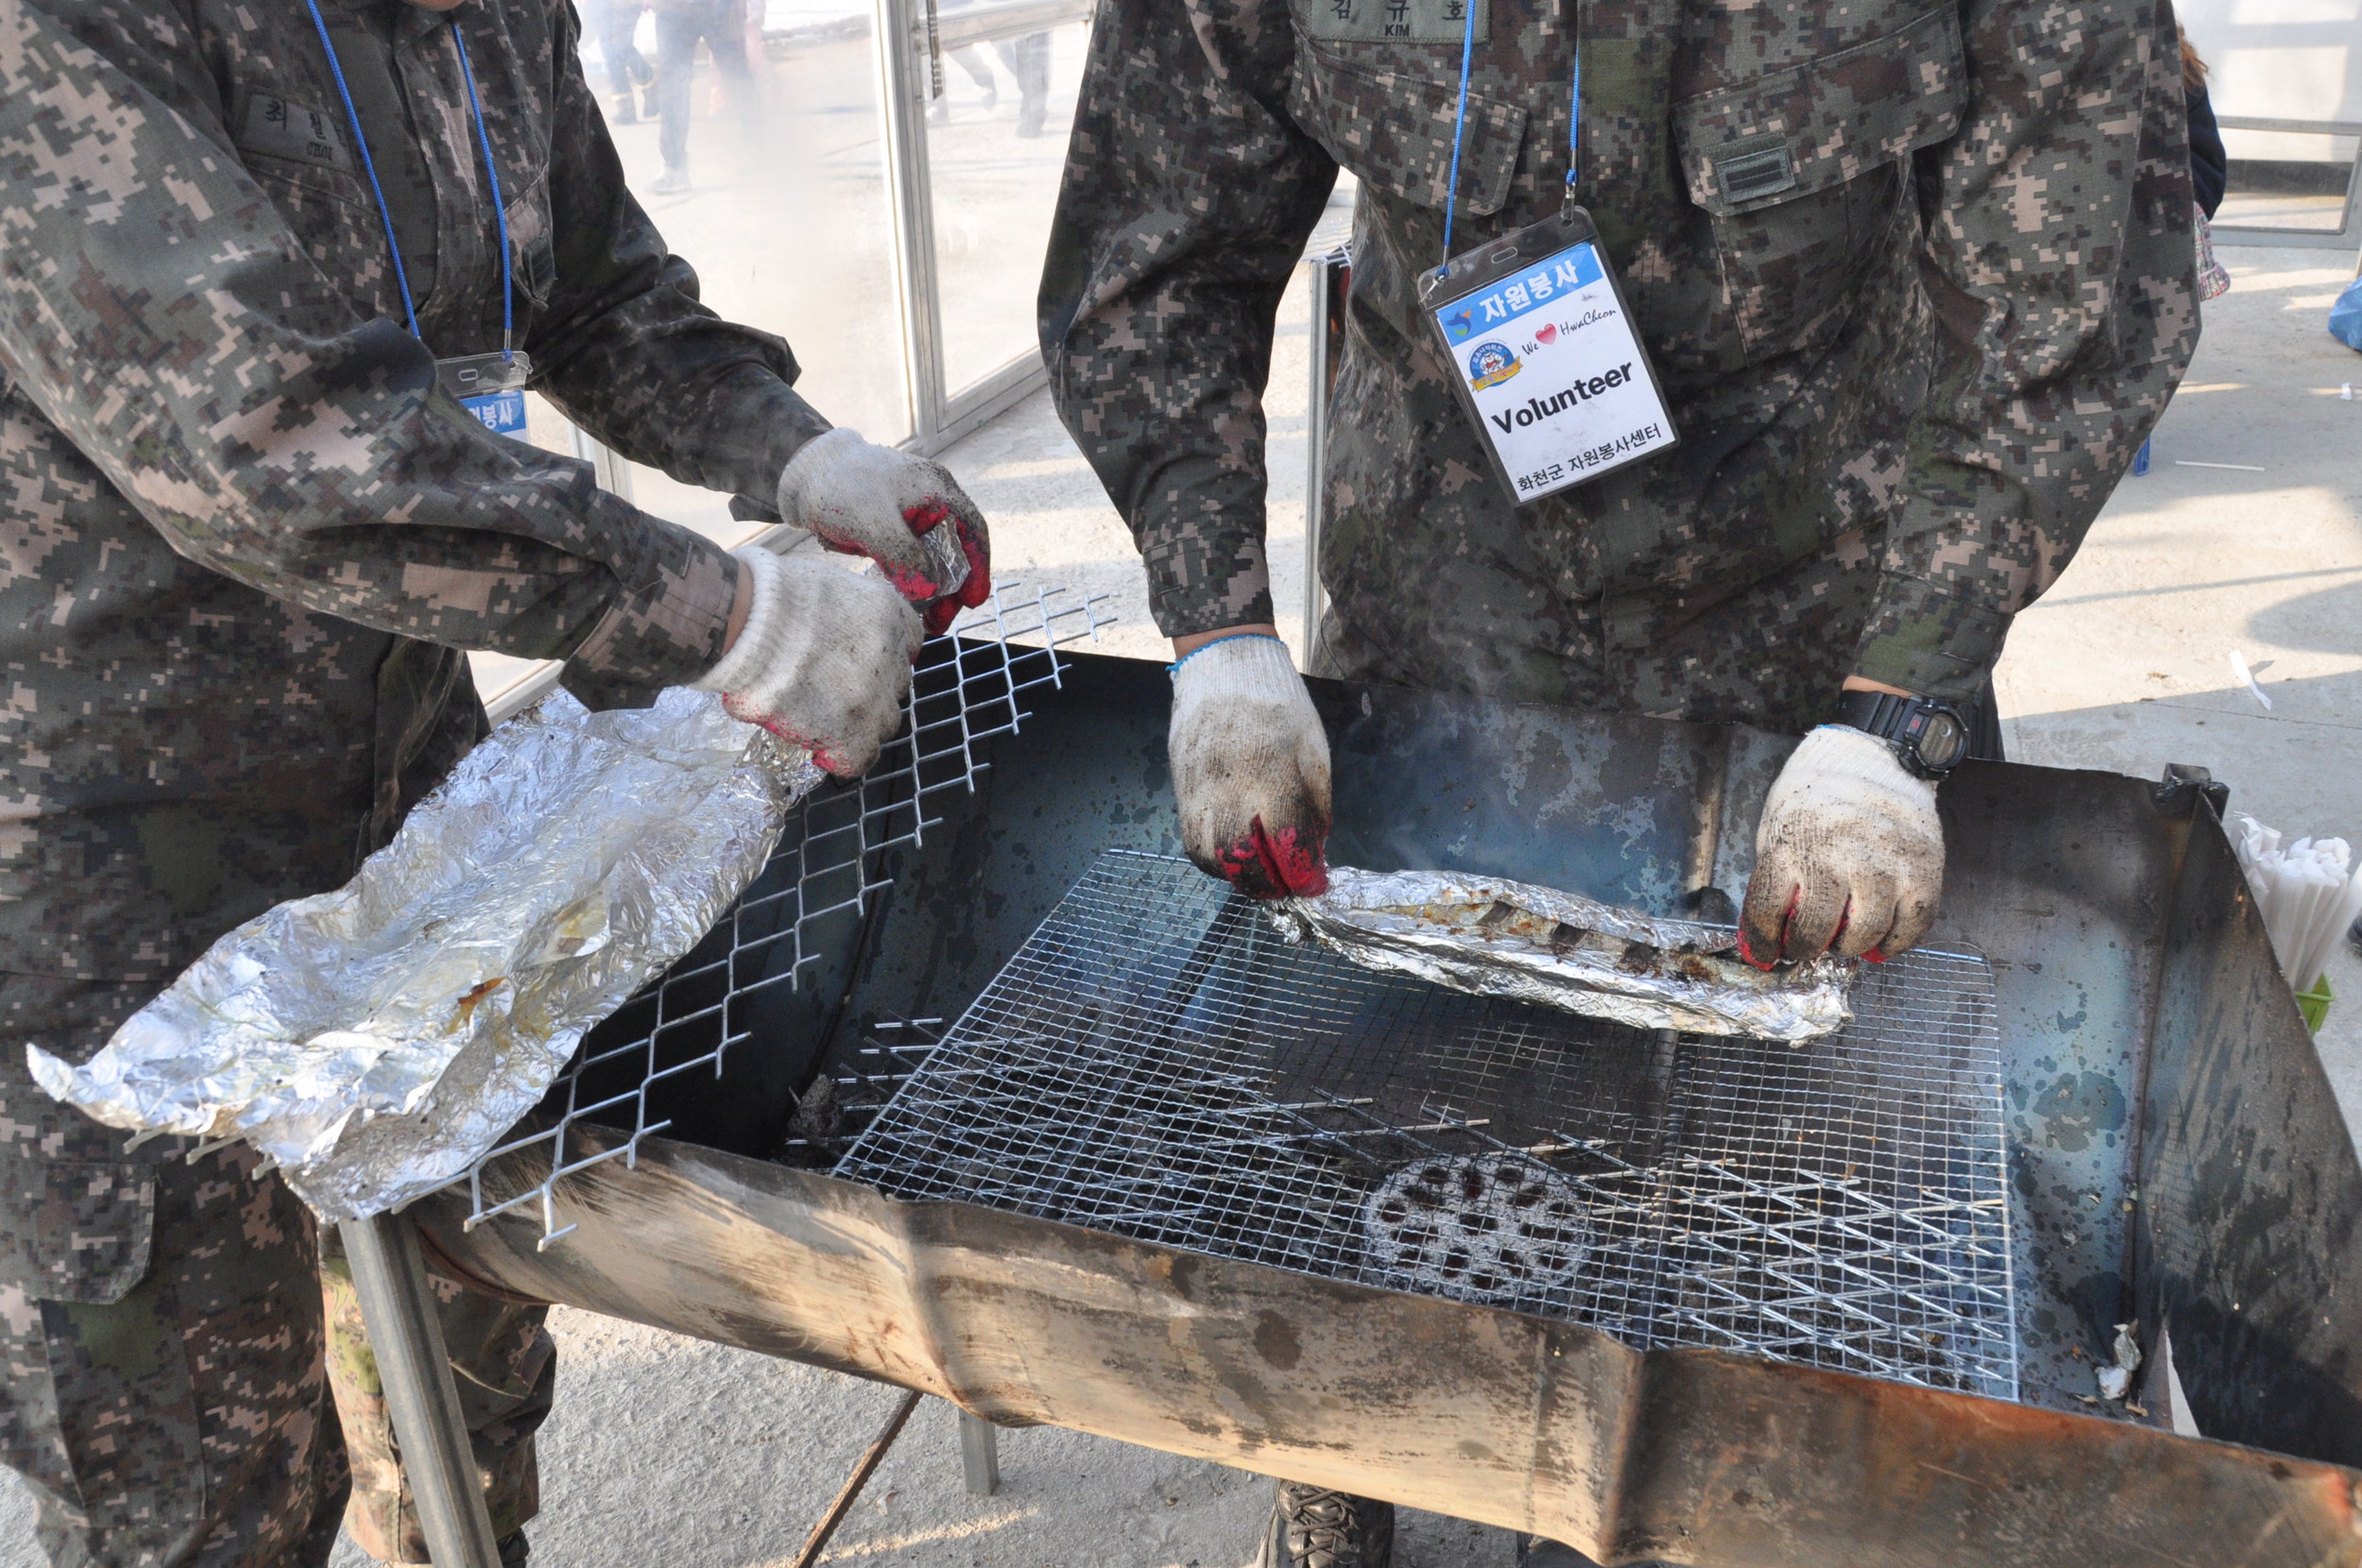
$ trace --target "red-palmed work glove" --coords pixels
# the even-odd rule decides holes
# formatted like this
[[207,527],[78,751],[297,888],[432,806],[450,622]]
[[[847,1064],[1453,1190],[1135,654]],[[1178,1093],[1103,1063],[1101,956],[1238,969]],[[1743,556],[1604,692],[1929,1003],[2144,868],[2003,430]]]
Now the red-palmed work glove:
[[1742,913],[1742,953],[1766,969],[1779,962],[1808,960],[1831,949],[1841,958],[1891,956],[1917,944],[1936,918],[1943,881],[1944,847],[1933,783],[1908,773],[1886,742],[1845,725],[1823,725],[1806,735],[1769,792],[1758,827],[1755,862]]
[[1328,886],[1324,850],[1331,821],[1330,758],[1325,732],[1284,643],[1273,636],[1241,634],[1205,644],[1175,663],[1169,752],[1184,847],[1197,866],[1258,898],[1318,895]]
[[777,505],[783,523],[811,532],[831,550],[873,559],[906,600],[925,607],[925,629],[931,635],[946,630],[962,608],[983,605],[990,593],[988,531],[980,511],[943,467],[900,451],[869,443],[853,430],[839,428],[825,433],[799,449],[784,468],[777,486]]
[[865,770],[903,723],[903,703],[923,635],[919,614],[883,581],[813,554],[784,557],[750,545],[735,553],[742,573],[751,574],[752,605],[738,638],[694,688],[722,693],[726,711],[811,752],[817,765],[840,776],[854,777]]

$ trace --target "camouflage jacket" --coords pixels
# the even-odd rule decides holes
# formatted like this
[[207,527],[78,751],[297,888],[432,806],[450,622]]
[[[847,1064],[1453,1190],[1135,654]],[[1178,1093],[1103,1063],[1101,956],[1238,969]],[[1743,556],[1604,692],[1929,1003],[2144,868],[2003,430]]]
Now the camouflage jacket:
[[436,387],[433,360],[501,347],[501,243],[453,32],[464,33],[505,203],[519,344],[532,355],[539,388],[600,439],[684,481],[764,500],[786,455],[825,425],[791,389],[796,363],[777,338],[718,320],[631,197],[576,58],[576,21],[565,0],[476,0],[442,16],[389,0],[324,4],[410,265],[423,343],[405,329],[385,232],[321,43],[300,0],[0,0],[0,648],[9,690],[0,721],[0,970],[162,981],[228,927],[285,896],[336,886],[483,724],[460,648],[569,659],[569,685],[594,707],[642,702],[716,659],[735,586],[735,565],[714,545],[595,489],[589,466],[491,435]]
[[1548,216],[1565,199],[1577,30],[1583,61],[1581,184],[1663,381],[1681,444],[1633,467],[1519,510],[1503,496],[1446,380],[1452,372],[1414,309],[1414,280],[1442,260],[1464,0],[1112,0],[1101,8],[1041,294],[1041,334],[1061,412],[1139,539],[1160,626],[1174,635],[1271,617],[1263,549],[1264,430],[1259,405],[1278,298],[1341,163],[1361,180],[1343,364],[1329,419],[1322,575],[1333,598],[1334,671],[1587,707],[1798,726],[1816,721],[1848,672],[1953,698],[1969,696],[1994,660],[2010,619],[2057,576],[2169,396],[2197,341],[2189,192],[2174,23],[2165,0],[2093,0],[2079,6],[1947,0],[1479,0],[1454,245],[1460,251]]

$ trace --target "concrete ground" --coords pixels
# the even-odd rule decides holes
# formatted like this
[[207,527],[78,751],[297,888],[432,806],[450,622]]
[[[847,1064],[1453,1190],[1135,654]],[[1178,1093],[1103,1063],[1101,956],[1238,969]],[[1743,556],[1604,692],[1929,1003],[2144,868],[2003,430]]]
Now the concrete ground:
[[[2208,336],[2182,393],[2158,432],[2151,474],[2124,483],[2062,581],[2015,629],[1998,677],[2011,756],[2025,761],[2154,775],[2168,760],[2201,763],[2231,783],[2233,805],[2289,832],[2362,836],[2362,402],[2339,400],[2340,383],[2362,381],[2362,359],[2326,337],[2320,322],[2349,270],[2333,253],[2241,249],[2227,253],[2235,292],[2207,307]],[[898,1396],[886,1388],[561,1308],[551,1320],[562,1345],[561,1395],[544,1438],[545,1512],[533,1530],[537,1560],[553,1568],[747,1568],[786,1562]],[[1046,1428],[1002,1434],[1003,1490],[981,1501],[964,1493],[952,1410],[930,1401],[890,1456],[830,1549],[830,1562],[939,1568],[1236,1568],[1249,1560],[1268,1503],[1268,1483],[1237,1471]],[[992,517],[1001,571],[1108,594],[1121,618],[1111,646],[1129,655],[1158,654],[1130,539],[1039,396],[948,453],[947,461]],[[1274,564],[1284,631],[1300,623],[1305,321],[1301,298],[1289,299],[1271,392]],[[1513,1552],[1506,1533],[1420,1514],[1407,1519],[1398,1559],[1408,1568],[1506,1568]],[[2332,976],[2343,996],[2319,1043],[2352,1123],[2362,1126],[2362,959],[2341,951]],[[27,1504],[13,1479],[0,1475],[0,1568],[34,1568]],[[2257,670],[2269,711],[2230,675],[2234,648]],[[363,1568],[348,1543],[337,1568]]]

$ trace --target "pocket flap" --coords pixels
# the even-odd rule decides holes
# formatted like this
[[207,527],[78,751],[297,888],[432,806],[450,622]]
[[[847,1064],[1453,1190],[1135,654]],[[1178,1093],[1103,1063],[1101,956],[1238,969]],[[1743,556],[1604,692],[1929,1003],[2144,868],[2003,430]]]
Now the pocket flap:
[[11,1197],[0,1201],[0,1264],[36,1299],[85,1304],[112,1304],[128,1292],[148,1271],[155,1208],[155,1173],[152,1166],[131,1162],[50,1160],[19,1155],[0,1158],[0,1180],[7,1181]]
[[[1459,81],[1439,82],[1426,76],[1347,62],[1326,50],[1300,43],[1290,103],[1291,116],[1360,179],[1405,200],[1441,211],[1450,188]],[[1470,92],[1460,156],[1460,209],[1477,216],[1498,213],[1508,201],[1528,118],[1524,108]]]
[[1752,211],[1837,184],[1951,136],[1959,128],[1967,90],[1959,18],[1946,7],[1926,13],[1885,37],[1765,76],[1754,81],[1689,98],[1675,106],[1676,135],[1691,200],[1718,218]]

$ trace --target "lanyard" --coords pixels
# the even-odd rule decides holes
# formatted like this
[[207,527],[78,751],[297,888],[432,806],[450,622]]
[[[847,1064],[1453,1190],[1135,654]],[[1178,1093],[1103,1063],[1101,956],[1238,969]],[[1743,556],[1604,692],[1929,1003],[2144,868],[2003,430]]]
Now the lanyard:
[[[1449,262],[1466,111],[1470,85],[1477,4],[1481,0],[1463,0],[1465,12],[1460,77],[1443,241],[1444,260]],[[1577,185],[1579,170],[1581,110],[1581,44],[1579,29],[1573,58],[1570,98],[1569,162],[1565,183],[1570,197]]]
[[[393,222],[340,61],[317,0],[305,0],[325,52],[359,152],[360,159],[381,215],[409,329],[414,336],[422,338]],[[508,234],[499,179],[467,49],[454,19],[451,30],[468,94],[489,186],[500,243],[503,289],[503,359],[513,359],[513,287]]]

